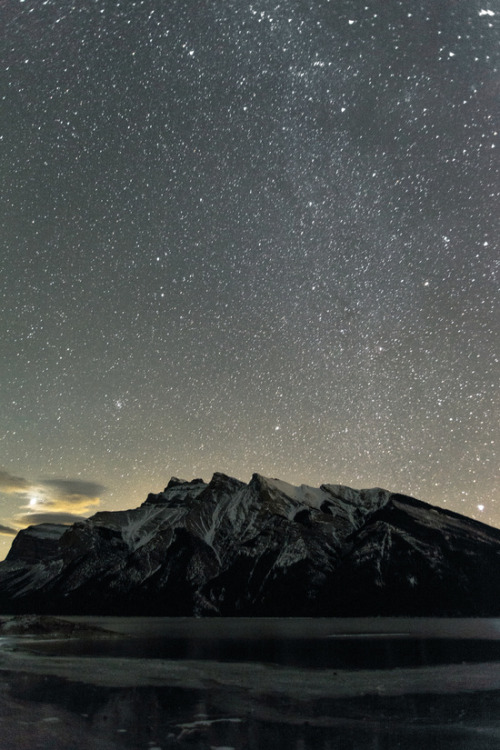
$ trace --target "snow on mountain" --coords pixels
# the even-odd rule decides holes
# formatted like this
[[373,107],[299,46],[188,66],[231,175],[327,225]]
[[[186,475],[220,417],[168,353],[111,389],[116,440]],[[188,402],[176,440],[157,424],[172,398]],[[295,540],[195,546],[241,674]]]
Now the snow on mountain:
[[383,489],[357,490],[340,485],[300,486],[254,474],[248,484],[216,472],[210,482],[172,478],[163,492],[149,495],[141,507],[129,511],[101,512],[70,527],[46,524],[22,530],[15,539],[6,561],[0,564],[0,609],[6,612],[190,615],[357,615],[396,614],[457,615],[498,614],[497,590],[500,583],[500,531],[465,517]]

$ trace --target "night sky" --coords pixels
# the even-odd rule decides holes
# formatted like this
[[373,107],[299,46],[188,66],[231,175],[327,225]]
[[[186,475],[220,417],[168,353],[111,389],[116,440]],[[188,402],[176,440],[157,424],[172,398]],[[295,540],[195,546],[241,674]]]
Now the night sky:
[[217,470],[247,481],[254,471],[297,484],[340,483],[357,488],[383,486],[500,526],[500,496],[497,482],[499,410],[500,30],[500,0],[282,0],[113,0],[2,0],[0,7],[1,48],[0,397],[0,527],[5,555],[16,528],[47,520],[68,522],[99,510],[137,507],[150,491],[161,491],[171,476],[209,478]]

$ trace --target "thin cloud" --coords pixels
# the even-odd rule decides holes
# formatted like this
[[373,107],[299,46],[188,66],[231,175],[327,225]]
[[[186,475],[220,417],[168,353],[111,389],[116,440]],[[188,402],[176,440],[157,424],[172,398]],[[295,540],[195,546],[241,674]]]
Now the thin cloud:
[[7,493],[25,493],[29,491],[32,485],[29,481],[24,478],[15,476],[4,470],[0,470],[0,492]]
[[106,488],[98,483],[73,479],[52,479],[50,480],[40,480],[39,485],[41,492],[33,510],[42,507],[47,510],[51,509],[55,511],[72,513],[76,512],[85,513],[99,504],[101,496]]
[[[20,516],[16,519],[22,526],[43,524],[47,523],[52,524],[70,525],[74,523],[86,520],[85,516],[63,512],[36,512],[34,513],[30,513]],[[18,533],[14,531],[13,534]]]
[[6,526],[0,524],[0,535],[4,535],[15,536],[18,532],[17,530],[10,527]]
[[99,498],[106,489],[103,485],[93,482],[74,479],[52,479],[48,480],[41,480],[39,484],[50,489],[56,494],[70,501],[74,497],[85,497],[89,499]]

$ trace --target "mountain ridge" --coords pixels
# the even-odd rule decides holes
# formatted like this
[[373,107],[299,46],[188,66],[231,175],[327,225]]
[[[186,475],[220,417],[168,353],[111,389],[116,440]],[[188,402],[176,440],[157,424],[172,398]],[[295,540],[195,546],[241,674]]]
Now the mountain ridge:
[[0,611],[25,613],[219,616],[373,616],[377,615],[494,616],[500,614],[500,530],[409,496],[379,488],[356,490],[342,485],[324,484],[317,488],[254,474],[248,484],[216,471],[208,484],[201,479],[185,480],[173,477],[161,493],[150,493],[139,508],[123,511],[100,511],[86,520],[68,527],[48,523],[20,530],[5,561],[0,564]]

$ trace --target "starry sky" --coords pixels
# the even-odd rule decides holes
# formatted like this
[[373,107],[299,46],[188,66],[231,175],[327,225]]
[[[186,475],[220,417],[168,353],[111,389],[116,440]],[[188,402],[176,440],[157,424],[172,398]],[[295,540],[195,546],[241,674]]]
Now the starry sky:
[[297,484],[340,483],[358,488],[383,486],[500,526],[498,471],[499,392],[498,387],[500,163],[500,0],[168,0],[1,0],[1,40],[0,371],[0,554],[5,555],[18,528],[43,521],[68,522],[97,511],[137,507],[150,491],[159,492],[173,475],[208,480],[215,470],[248,481],[254,471]]

